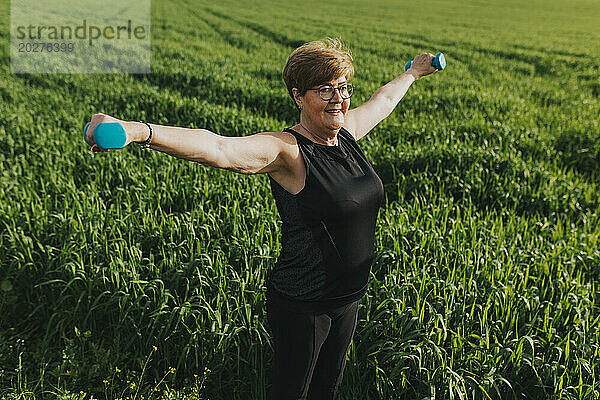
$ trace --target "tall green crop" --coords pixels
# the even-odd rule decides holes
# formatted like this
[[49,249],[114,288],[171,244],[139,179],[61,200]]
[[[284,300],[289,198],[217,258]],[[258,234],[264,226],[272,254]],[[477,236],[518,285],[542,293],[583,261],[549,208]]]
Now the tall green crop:
[[[301,43],[326,36],[339,36],[353,51],[356,69],[353,107],[365,102],[378,87],[403,72],[404,63],[423,51],[446,53],[448,69],[416,82],[391,116],[359,142],[385,184],[386,202],[377,224],[376,253],[368,292],[360,304],[358,329],[349,355],[341,399],[459,398],[464,399],[599,399],[599,222],[598,75],[600,71],[598,4],[590,0],[531,2],[391,2],[278,2],[265,0],[249,3],[180,0],[152,2],[152,75],[11,74],[8,42],[10,21],[0,17],[1,54],[0,75],[0,398],[68,396],[149,397],[155,390],[178,397],[263,399],[269,389],[273,350],[264,308],[265,278],[279,251],[279,219],[266,176],[243,176],[132,148],[103,154],[92,154],[81,139],[81,129],[95,111],[125,119],[209,129],[224,135],[245,135],[262,131],[279,131],[299,118],[280,77],[289,52]],[[0,15],[9,16],[9,1],[0,1]]]

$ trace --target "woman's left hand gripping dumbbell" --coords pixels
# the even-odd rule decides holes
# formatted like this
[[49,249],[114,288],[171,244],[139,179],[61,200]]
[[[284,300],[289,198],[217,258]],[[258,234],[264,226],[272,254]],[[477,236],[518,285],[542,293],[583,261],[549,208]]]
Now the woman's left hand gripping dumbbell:
[[[93,114],[91,121],[84,128],[84,140],[88,145],[92,146],[92,151],[97,152],[103,152],[122,148],[133,142],[143,142],[148,136],[150,132],[146,132],[146,137],[136,137],[143,135],[139,128],[140,122],[130,122],[121,120],[102,113]],[[145,131],[150,131],[147,127]]]

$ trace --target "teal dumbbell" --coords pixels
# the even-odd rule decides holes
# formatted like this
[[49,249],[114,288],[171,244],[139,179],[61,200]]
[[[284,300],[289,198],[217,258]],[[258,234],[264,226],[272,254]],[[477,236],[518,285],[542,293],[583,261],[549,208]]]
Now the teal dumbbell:
[[[124,147],[127,137],[124,129],[120,123],[114,122],[107,122],[103,123],[100,123],[95,127],[93,135],[95,143],[101,148],[105,150],[110,149],[119,149]],[[94,145],[87,140],[86,135],[87,129],[90,123],[87,123],[84,128],[83,135],[84,141],[90,146]]]
[[[432,62],[432,66],[438,70],[444,70],[446,65],[446,61],[443,52],[442,54],[441,52],[436,54],[433,61]],[[412,61],[408,61],[405,66],[405,71],[409,69],[412,63]]]

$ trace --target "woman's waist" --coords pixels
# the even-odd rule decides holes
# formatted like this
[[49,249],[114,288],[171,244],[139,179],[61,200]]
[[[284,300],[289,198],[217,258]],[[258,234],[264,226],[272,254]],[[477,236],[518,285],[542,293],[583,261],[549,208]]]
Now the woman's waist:
[[327,294],[326,290],[319,298],[305,299],[301,296],[289,296],[275,286],[274,282],[268,281],[266,294],[267,302],[277,307],[284,308],[291,311],[299,313],[324,313],[336,308],[342,307],[360,299],[365,294],[368,287],[368,283],[359,289],[350,291],[343,294]]

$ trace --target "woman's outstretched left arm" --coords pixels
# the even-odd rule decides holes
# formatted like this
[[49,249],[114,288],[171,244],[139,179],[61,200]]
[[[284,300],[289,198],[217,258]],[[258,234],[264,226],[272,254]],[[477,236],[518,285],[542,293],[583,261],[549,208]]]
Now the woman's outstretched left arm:
[[415,80],[422,76],[430,74],[437,70],[432,66],[433,54],[425,53],[416,57],[407,71],[385,85],[376,90],[369,100],[358,107],[348,111],[344,127],[353,134],[357,141],[364,136],[391,113],[406,93],[408,89]]

